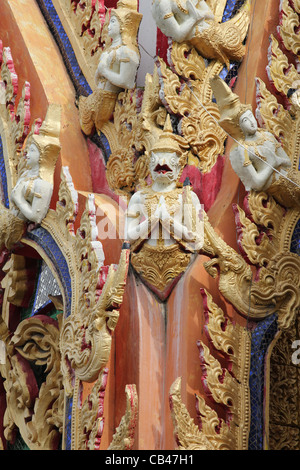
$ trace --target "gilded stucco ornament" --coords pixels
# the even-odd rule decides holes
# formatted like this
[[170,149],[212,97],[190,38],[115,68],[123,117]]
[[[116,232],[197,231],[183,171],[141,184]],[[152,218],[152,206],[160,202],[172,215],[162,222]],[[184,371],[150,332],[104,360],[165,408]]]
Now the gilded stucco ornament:
[[[204,289],[200,289],[203,299],[205,319],[205,331],[209,340],[209,347],[202,341],[198,342],[205,394],[210,400],[206,400],[201,396],[196,395],[197,424],[191,417],[181,397],[181,380],[179,377],[173,384],[169,393],[171,414],[174,426],[174,436],[179,450],[247,450],[250,425],[250,398],[249,381],[251,338],[249,332],[244,328],[231,322],[221,309],[215,304],[211,295]],[[208,404],[212,402],[223,407],[225,411],[225,419],[219,417],[218,413]],[[226,362],[226,368],[222,367],[218,359],[214,357],[216,352],[221,353]]]
[[[275,255],[268,259],[268,263],[263,265],[262,256],[258,262],[260,251],[258,247],[260,238],[254,237],[252,231],[252,238],[250,246],[243,242],[244,238],[249,243],[249,225],[253,217],[261,238],[266,231],[271,247],[274,242],[267,230],[273,222],[272,217],[266,217],[264,221],[265,226],[259,226],[258,219],[262,221],[268,196],[264,193],[258,193],[260,197],[259,206],[253,205],[252,213],[246,214],[248,223],[243,224],[237,214],[236,221],[239,236],[238,241],[244,247],[240,254],[228,245],[213,229],[206,214],[204,212],[204,244],[201,252],[209,256],[211,260],[204,263],[204,267],[213,278],[218,278],[218,287],[223,296],[230,302],[241,315],[257,320],[261,320],[272,314],[277,313],[279,323],[282,328],[287,328],[294,317],[300,305],[299,295],[300,277],[300,263],[298,255],[289,252],[288,239],[284,244],[284,236],[291,235],[284,226],[289,223],[295,223],[295,213],[284,217],[275,229],[278,227],[278,233],[277,246],[281,251],[275,251]],[[249,200],[244,202],[248,205],[252,204],[254,194],[250,191]],[[254,263],[249,261],[254,253],[257,257]],[[252,224],[250,230],[254,230]]]
[[163,298],[167,295],[166,289],[170,287],[180,275],[184,273],[193,258],[193,254],[201,248],[203,241],[201,237],[201,206],[197,195],[193,192],[188,184],[183,186],[179,184],[180,176],[186,161],[185,143],[183,139],[173,133],[170,119],[168,115],[163,132],[158,140],[152,147],[149,160],[149,168],[152,181],[152,185],[146,185],[132,196],[128,205],[126,221],[126,238],[131,244],[131,264],[146,283],[150,286]]
[[170,67],[161,59],[156,60],[161,88],[160,95],[162,102],[166,109],[178,122],[177,126],[180,133],[189,145],[189,150],[187,163],[197,167],[204,173],[209,173],[217,162],[219,156],[223,154],[226,135],[222,128],[215,123],[220,118],[218,106],[212,100],[212,93],[209,78],[221,72],[222,64],[218,61],[211,61],[208,65],[203,58],[196,54],[194,49],[185,43],[181,44],[173,43],[170,56]]
[[[72,303],[70,315],[63,317],[59,342],[61,355],[61,367],[65,396],[73,397],[74,403],[72,414],[73,425],[72,450],[99,449],[103,430],[103,403],[108,371],[106,367],[109,359],[114,331],[118,322],[120,305],[122,304],[129,263],[129,247],[125,244],[121,251],[119,264],[106,266],[102,244],[98,237],[94,196],[89,194],[86,201],[86,208],[80,219],[80,226],[75,234],[74,226],[78,210],[78,194],[74,187],[68,168],[63,166],[59,196],[56,211],[50,210],[42,224],[52,235],[63,252],[72,276]],[[124,435],[124,449],[132,446],[136,420],[134,385],[128,386],[132,395],[131,408],[127,412],[120,430],[116,432],[115,443],[118,435],[120,439],[118,446],[122,446],[121,435]],[[80,402],[80,388],[86,382],[94,384],[90,395],[77,407]]]
[[135,385],[126,385],[125,389],[126,399],[126,411],[114,435],[111,443],[107,450],[131,450],[134,443],[135,431],[137,423],[138,411],[138,399],[136,387]]
[[[297,172],[299,168],[300,127],[299,110],[299,88],[300,78],[297,66],[299,58],[299,19],[300,5],[299,0],[292,1],[284,0],[279,4],[279,24],[277,30],[277,39],[272,34],[270,41],[267,70],[269,83],[257,78],[257,115],[260,125],[271,131],[282,144],[285,150],[291,159],[292,168]],[[287,312],[285,322],[280,318],[277,333],[269,347],[266,361],[265,384],[266,382],[264,412],[265,416],[264,439],[264,448],[270,450],[299,450],[298,424],[299,420],[299,368],[297,354],[293,355],[294,347],[299,337],[299,288],[292,294],[296,307]],[[294,253],[288,253],[295,250],[296,234],[300,216],[298,207],[287,209],[278,205],[275,200],[269,200],[265,212],[260,209],[256,212],[257,196],[249,194],[249,198],[251,202],[250,215],[245,209],[246,219],[251,218],[255,214],[255,225],[261,221],[272,227],[272,234],[269,241],[268,248],[272,250],[270,257],[266,248],[264,252],[267,261],[273,258],[276,251],[286,258],[286,266],[291,255],[299,259],[298,250]],[[290,283],[292,291],[299,273],[299,264],[294,259],[295,265],[290,264]],[[268,199],[266,194],[258,196],[264,198],[265,204]],[[247,235],[251,231],[243,229],[243,233]],[[244,235],[241,239],[241,247],[244,243]],[[244,220],[240,224],[245,226]],[[260,211],[261,217],[257,216]]]
[[62,358],[62,369],[64,376],[66,393],[71,396],[73,392],[71,368],[78,379],[88,382],[95,382],[101,370],[106,364],[108,360],[112,338],[112,333],[117,323],[119,314],[118,310],[122,302],[129,260],[129,250],[126,246],[121,250],[120,261],[119,265],[105,266],[103,248],[98,236],[98,230],[96,224],[96,209],[93,195],[87,196],[86,208],[81,218],[80,228],[74,234],[74,225],[78,209],[78,196],[67,168],[62,169],[62,180],[59,192],[59,200],[56,211],[50,211],[44,220],[42,225],[49,230],[62,248],[66,258],[71,267],[74,297],[75,301],[72,305],[72,314],[64,318],[60,343]]
[[89,97],[80,96],[78,101],[80,123],[82,130],[86,135],[90,135],[96,129],[97,132],[101,130],[103,126],[112,116],[119,93],[125,89],[133,89],[135,86],[135,80],[140,58],[138,47],[136,41],[137,34],[142,15],[137,12],[137,0],[120,0],[117,5],[117,8],[111,10],[110,17],[107,13],[108,28],[107,29],[108,35],[111,41],[107,40],[106,44],[101,54],[97,69],[95,75],[96,88]]
[[[1,338],[6,347],[6,359],[0,367],[1,375],[4,379],[4,386],[6,393],[7,407],[4,416],[5,438],[9,441],[13,442],[18,429],[29,448],[33,450],[56,450],[63,431],[63,419],[64,396],[62,376],[60,368],[60,355],[59,344],[60,322],[46,316],[37,316],[25,320],[20,323],[14,333],[10,332],[1,318]],[[45,379],[40,389],[32,369],[32,364],[45,367]]]
[[[167,61],[157,57],[155,63],[153,75],[146,74],[144,93],[140,90],[130,90],[120,93],[115,107],[113,123],[108,121],[101,130],[110,142],[111,152],[107,165],[107,178],[110,188],[116,193],[130,198],[149,175],[147,160],[151,147],[162,132],[167,112],[171,117],[179,134],[184,138],[188,145],[187,164],[198,168],[204,174],[210,173],[220,157],[224,152],[226,134],[222,128],[216,124],[220,116],[218,107],[212,99],[212,92],[210,84],[210,79],[221,72],[224,67],[223,61],[218,57],[208,61],[200,55],[190,41],[170,43]],[[217,22],[221,22],[226,2],[216,2],[212,1],[207,3],[214,13]],[[245,34],[250,20],[243,13]],[[245,5],[245,11],[249,7]]]
[[[61,113],[60,106],[53,104],[49,105],[44,121],[37,119],[33,124],[30,132],[30,84],[25,82],[17,104],[19,80],[14,68],[14,64],[9,47],[3,48],[0,41],[1,85],[0,120],[0,129],[7,184],[7,199],[2,195],[0,214],[1,218],[1,286],[3,294],[1,301],[2,310],[0,331],[2,348],[1,373],[6,394],[6,408],[3,421],[5,438],[12,443],[19,431],[28,447],[35,450],[52,450],[58,447],[63,430],[63,417],[64,395],[60,362],[59,338],[60,330],[60,316],[57,320],[43,315],[27,318],[11,329],[11,308],[28,306],[28,296],[32,296],[36,273],[35,263],[27,263],[25,257],[10,252],[21,239],[28,229],[40,223],[48,212],[53,189],[53,176],[60,149],[60,123]],[[39,385],[33,369],[43,368],[43,379]]]
[[[53,450],[59,447],[65,423],[64,408],[66,397],[77,393],[82,384],[82,380],[95,381],[95,389],[100,386],[93,394],[101,400],[94,399],[95,406],[90,407],[91,399],[84,405],[78,419],[77,400],[73,412],[78,420],[72,433],[73,449],[86,448],[82,435],[89,436],[89,448],[96,448],[102,435],[95,430],[99,423],[100,411],[103,407],[103,383],[100,376],[104,370],[109,357],[113,331],[118,321],[118,310],[122,301],[129,260],[129,249],[122,249],[120,266],[103,266],[104,256],[101,242],[97,240],[94,199],[92,195],[87,197],[87,207],[82,217],[79,230],[75,235],[74,225],[78,210],[78,196],[67,168],[63,168],[58,203],[55,211],[49,208],[53,187],[53,175],[60,148],[59,136],[61,111],[60,106],[50,104],[44,121],[39,119],[34,122],[30,132],[30,84],[26,82],[17,107],[18,80],[9,48],[1,49],[1,80],[0,127],[8,186],[9,208],[1,207],[6,250],[2,251],[1,264],[1,274],[3,294],[0,328],[2,350],[1,361],[1,375],[4,380],[7,402],[4,420],[5,438],[12,443],[18,430],[29,449]],[[32,279],[36,279],[36,272],[22,255],[12,254],[6,251],[21,239],[23,246],[28,246],[37,252],[51,268],[62,293],[62,298],[51,297],[53,305],[64,313],[55,320],[45,315],[38,315],[25,319],[13,331],[9,330],[11,308],[27,306],[28,295],[33,293]],[[33,230],[38,225],[50,233],[64,256],[71,276],[72,298],[67,300],[64,289],[53,265],[41,247],[27,236],[26,229]],[[136,421],[136,397],[133,384],[126,393],[130,396],[131,404],[122,423],[122,430],[116,431],[115,444],[126,449],[132,446]],[[43,381],[38,383],[35,376],[34,367],[43,367]],[[20,221],[20,232],[16,231],[15,220]],[[65,313],[70,301],[71,307],[70,317]]]
[[147,74],[145,80],[145,88],[142,97],[140,92],[127,91],[120,93],[115,109],[114,116],[114,123],[108,123],[103,127],[103,131],[110,143],[112,152],[107,163],[106,175],[108,183],[111,189],[118,194],[126,196],[130,198],[132,194],[146,179],[149,174],[148,156],[151,147],[161,134],[166,118],[167,112],[160,99],[160,86],[157,68],[155,67],[153,75]]
[[[299,256],[290,252],[291,234],[299,216],[299,177],[298,166],[299,144],[299,115],[295,105],[291,107],[286,100],[287,109],[280,105],[261,80],[257,79],[257,90],[258,102],[257,115],[260,123],[265,128],[259,129],[250,106],[242,104],[239,99],[219,77],[212,79],[212,85],[220,111],[220,124],[235,140],[237,145],[231,150],[230,157],[233,168],[241,178],[247,190],[243,208],[235,204],[233,208],[235,214],[240,254],[224,243],[214,231],[207,218],[204,225],[205,237],[203,252],[213,259],[204,266],[213,277],[219,275],[219,289],[225,297],[243,315],[258,320],[277,312],[279,327],[283,329],[289,328],[299,307]],[[297,82],[297,72],[292,66],[287,68],[288,60],[279,48],[276,40],[272,36],[270,46],[273,52],[270,56],[268,71],[271,82],[286,99],[288,90]],[[288,69],[287,74],[279,74],[282,69]],[[218,265],[218,273],[214,267]]]
[[[130,90],[120,93],[115,107],[113,123],[109,121],[103,125],[102,131],[110,143],[111,153],[107,165],[106,177],[110,187],[116,193],[130,198],[135,191],[139,189],[139,185],[144,183],[149,174],[147,159],[152,146],[162,132],[167,112],[170,116],[176,131],[188,143],[187,164],[198,168],[204,174],[210,173],[224,152],[224,146],[226,139],[226,134],[222,128],[216,124],[220,117],[218,106],[213,100],[210,79],[221,72],[224,67],[223,62],[218,58],[208,61],[198,53],[190,41],[180,43],[176,42],[170,43],[166,63],[162,58],[156,57],[153,75],[147,74],[145,80],[145,90]],[[214,10],[217,21],[221,21],[225,5],[224,1],[209,6]]]
[[166,36],[170,37],[176,42],[180,43],[189,41],[202,56],[209,59],[215,59],[229,67],[230,60],[237,61],[241,61],[245,53],[245,47],[243,43],[247,33],[249,22],[249,15],[247,3],[245,7],[230,20],[224,23],[220,23],[215,19],[214,11],[216,11],[218,1],[210,2],[211,7],[203,0],[153,0],[152,5],[152,13],[158,27]]

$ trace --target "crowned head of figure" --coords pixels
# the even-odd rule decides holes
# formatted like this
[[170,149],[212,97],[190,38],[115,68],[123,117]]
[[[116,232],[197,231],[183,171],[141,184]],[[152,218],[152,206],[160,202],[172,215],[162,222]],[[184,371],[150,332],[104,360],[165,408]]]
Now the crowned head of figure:
[[141,20],[143,16],[138,10],[137,0],[119,0],[116,8],[111,9],[110,15],[110,19],[115,18],[118,20],[119,33],[121,36],[123,44],[133,49],[138,51],[137,42],[137,36]]
[[52,184],[54,171],[61,148],[59,139],[60,129],[60,115],[61,111],[60,106],[50,104],[45,118],[37,134],[33,132],[28,136],[28,139],[26,145],[26,159],[27,167],[30,169],[38,168],[39,175],[42,179],[51,182]]
[[252,111],[252,106],[248,104],[242,104],[238,95],[233,92],[230,88],[219,76],[215,76],[210,82],[219,109],[220,115],[219,124],[230,136],[238,140],[243,139],[248,131],[251,133],[254,129],[257,130],[257,123]]
[[162,132],[157,141],[155,142],[150,151],[150,157],[149,168],[152,180],[153,181],[169,183],[178,182],[187,160],[187,150],[188,146],[183,138],[173,133],[171,121],[169,115],[168,115]]

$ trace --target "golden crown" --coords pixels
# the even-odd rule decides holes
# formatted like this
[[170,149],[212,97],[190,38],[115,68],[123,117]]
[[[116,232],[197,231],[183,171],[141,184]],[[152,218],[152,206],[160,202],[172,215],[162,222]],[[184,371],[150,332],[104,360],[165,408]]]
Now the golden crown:
[[116,8],[111,10],[111,15],[117,17],[120,23],[121,34],[123,43],[130,47],[130,46],[136,48],[137,46],[136,40],[138,31],[143,15],[138,12],[138,7],[137,0],[119,0]]
[[47,111],[45,118],[37,134],[32,133],[29,137],[27,146],[33,143],[36,145],[40,153],[39,162],[39,174],[41,178],[52,183],[53,181],[53,176],[56,164],[61,149],[60,140],[59,142],[61,119],[61,106],[54,104],[50,104]]
[[180,136],[173,133],[173,130],[169,113],[167,116],[165,123],[164,128],[157,141],[151,148],[150,152],[159,152],[163,151],[171,153],[175,151],[179,158],[188,148],[188,145],[184,139]]

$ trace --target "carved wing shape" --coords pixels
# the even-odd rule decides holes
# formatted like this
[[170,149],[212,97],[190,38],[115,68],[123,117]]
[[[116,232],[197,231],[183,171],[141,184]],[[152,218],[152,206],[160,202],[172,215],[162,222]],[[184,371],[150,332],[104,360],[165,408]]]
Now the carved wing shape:
[[231,19],[226,22],[226,25],[234,26],[240,31],[241,39],[244,40],[247,34],[248,29],[249,25],[249,1],[246,1],[246,2],[242,9]]
[[124,245],[121,255],[120,262],[117,266],[113,265],[109,267],[108,275],[99,300],[98,312],[103,311],[109,311],[115,308],[119,308],[122,303],[127,274],[128,268],[128,263],[129,251]]
[[174,427],[174,436],[179,449],[192,450],[215,450],[207,437],[201,432],[196,424],[195,424],[181,398],[181,378],[179,377],[173,384],[171,387],[169,396],[173,423]]

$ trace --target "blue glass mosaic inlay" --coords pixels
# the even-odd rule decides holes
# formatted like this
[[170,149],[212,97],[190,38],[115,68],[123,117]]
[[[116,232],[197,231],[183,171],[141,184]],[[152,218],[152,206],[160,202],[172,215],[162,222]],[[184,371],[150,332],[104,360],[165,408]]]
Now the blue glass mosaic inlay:
[[290,252],[300,255],[300,220],[299,220],[296,225],[292,236]]
[[65,52],[67,56],[75,76],[77,80],[79,85],[83,87],[87,94],[93,93],[87,81],[80,68],[78,63],[73,49],[69,39],[66,33],[58,15],[54,6],[53,5],[52,0],[44,0],[44,4],[52,21],[53,22],[61,40],[64,46]]
[[6,171],[4,157],[3,150],[3,146],[1,136],[0,137],[0,162],[1,182],[2,196],[3,200],[1,202],[6,206],[4,207],[9,208],[9,200],[8,195],[7,180]]
[[[60,52],[66,55],[68,59],[69,65],[72,69],[72,73],[75,78],[76,84],[73,79],[74,86],[78,94],[79,87],[85,92],[86,96],[92,93],[92,90],[89,85],[79,66],[77,59],[70,41],[66,33],[59,17],[54,6],[53,5],[52,0],[39,0],[39,4],[43,6],[46,10],[55,28],[55,31],[59,38],[63,46],[63,51]],[[110,145],[104,134],[100,133],[101,142],[104,147],[106,154],[106,158],[108,159],[111,153]]]
[[245,1],[246,0],[228,0],[226,6],[224,10],[222,21],[223,22],[230,20],[243,5],[244,5]]
[[64,290],[66,303],[65,308],[66,316],[69,316],[71,313],[72,291],[71,286],[71,280],[67,263],[62,252],[48,231],[41,227],[39,227],[27,233],[26,237],[32,240],[43,249],[45,253],[53,265],[58,275]]
[[278,330],[277,321],[277,315],[272,315],[260,322],[252,333],[251,350],[251,362],[249,383],[251,398],[251,421],[249,437],[249,443],[248,450],[263,450],[264,410],[264,395],[265,373],[265,360],[267,351],[269,346],[273,340]]

